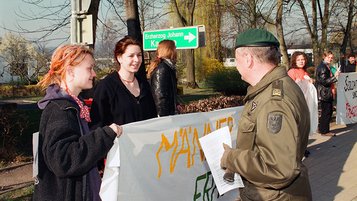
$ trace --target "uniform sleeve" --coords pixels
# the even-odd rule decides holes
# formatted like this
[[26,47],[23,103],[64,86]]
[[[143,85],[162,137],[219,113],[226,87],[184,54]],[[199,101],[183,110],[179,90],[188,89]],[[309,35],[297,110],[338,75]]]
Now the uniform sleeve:
[[225,164],[227,168],[240,174],[249,181],[259,186],[278,189],[289,185],[296,177],[299,173],[299,168],[297,162],[298,146],[300,142],[298,138],[298,127],[291,108],[284,100],[278,101],[272,100],[261,107],[261,111],[257,114],[257,118],[256,122],[252,122],[247,118],[243,116],[239,126],[245,127],[239,130],[239,135],[243,135],[240,139],[247,143],[242,147],[229,151]]
[[90,113],[91,119],[90,126],[91,130],[108,125],[108,124],[113,123],[112,113],[110,111],[110,100],[109,89],[106,85],[105,80],[102,80],[97,86],[94,94],[93,101],[91,107]]
[[170,91],[172,88],[171,83],[171,76],[169,70],[165,67],[163,63],[160,63],[156,70],[153,74],[151,78],[151,88],[157,112],[159,116],[165,116],[169,115],[170,103],[173,100],[170,100],[170,93],[174,92]]
[[42,148],[41,148],[44,161],[47,167],[55,174],[60,177],[66,177],[79,176],[84,174],[94,167],[95,167],[98,161],[105,156],[112,146],[116,136],[113,130],[108,127],[98,128],[88,134],[82,135],[81,134],[75,111],[67,110],[62,110],[52,106],[47,106],[49,111],[57,111],[48,116],[47,123],[44,129],[40,133],[43,137]]

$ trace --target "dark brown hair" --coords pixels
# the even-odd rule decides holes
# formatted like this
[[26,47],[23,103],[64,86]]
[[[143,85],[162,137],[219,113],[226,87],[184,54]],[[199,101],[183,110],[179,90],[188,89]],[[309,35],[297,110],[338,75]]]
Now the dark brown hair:
[[306,54],[305,53],[300,51],[296,51],[296,53],[295,51],[291,57],[291,62],[290,60],[291,66],[291,68],[297,68],[296,61],[298,56],[302,55],[304,57],[305,61],[305,66],[302,68],[306,71],[308,59]]
[[141,49],[141,43],[132,37],[130,36],[125,36],[125,37],[118,41],[115,46],[114,55],[115,61],[120,65],[119,61],[118,61],[117,57],[123,55],[125,52],[126,48],[130,45],[135,45],[140,47]]
[[349,53],[347,58],[354,57],[355,57],[355,54],[353,53]]
[[328,56],[329,55],[333,55],[333,52],[331,51],[325,51],[322,56],[324,58]]

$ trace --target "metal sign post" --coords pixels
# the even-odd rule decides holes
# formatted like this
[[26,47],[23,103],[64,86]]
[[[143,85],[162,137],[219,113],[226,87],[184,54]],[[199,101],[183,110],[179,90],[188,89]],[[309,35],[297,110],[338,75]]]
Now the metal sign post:
[[74,44],[84,44],[88,45],[93,44],[93,24],[92,15],[88,14],[88,10],[90,6],[91,2],[91,0],[71,0],[72,15],[71,18],[71,43]]

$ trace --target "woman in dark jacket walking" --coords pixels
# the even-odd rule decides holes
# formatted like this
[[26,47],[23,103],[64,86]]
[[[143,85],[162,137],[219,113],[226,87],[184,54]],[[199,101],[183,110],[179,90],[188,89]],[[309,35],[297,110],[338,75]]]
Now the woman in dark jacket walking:
[[171,40],[162,40],[158,45],[156,52],[156,58],[152,61],[148,70],[148,77],[150,80],[151,85],[151,89],[154,99],[157,111],[159,116],[164,116],[173,115],[178,113],[177,108],[177,88],[176,67],[175,67],[177,55],[176,49],[175,42]]
[[320,134],[324,136],[334,136],[334,134],[330,132],[330,121],[332,116],[333,110],[333,95],[332,91],[334,87],[334,83],[338,81],[336,77],[340,74],[338,71],[333,75],[330,69],[330,65],[334,57],[333,53],[331,51],[323,53],[323,60],[316,69],[315,74],[316,80],[315,84],[317,89],[319,103],[319,107],[322,113],[319,116],[319,120],[318,129]]
[[84,89],[91,89],[93,79],[96,75],[93,70],[94,62],[92,51],[84,46],[76,45],[66,45],[58,48],[53,54],[49,71],[39,83],[40,87],[47,88],[45,97],[38,104],[39,108],[43,110],[40,122],[39,134],[38,169],[37,182],[33,196],[33,200],[46,201],[100,201],[99,192],[101,180],[96,165],[98,161],[105,156],[112,146],[115,138],[121,136],[121,127],[115,124],[96,129],[90,133],[88,123],[90,120],[88,109],[78,97],[79,93]]

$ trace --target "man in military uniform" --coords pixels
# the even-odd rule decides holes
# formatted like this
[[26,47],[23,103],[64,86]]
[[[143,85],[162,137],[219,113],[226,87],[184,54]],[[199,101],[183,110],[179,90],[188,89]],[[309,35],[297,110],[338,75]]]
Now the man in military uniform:
[[280,62],[279,41],[269,32],[262,29],[250,29],[237,36],[235,53],[237,68],[243,79],[251,85],[248,89],[243,112],[239,121],[236,149],[232,149],[227,144],[223,145],[225,150],[220,165],[229,172],[236,172],[242,176],[245,187],[240,189],[240,198],[244,201],[250,200],[259,201],[276,200],[287,201],[312,201],[311,191],[306,167],[301,163],[307,146],[310,127],[309,111],[301,89],[287,74],[285,68],[277,66]]

